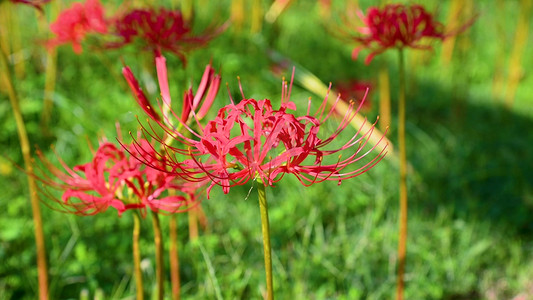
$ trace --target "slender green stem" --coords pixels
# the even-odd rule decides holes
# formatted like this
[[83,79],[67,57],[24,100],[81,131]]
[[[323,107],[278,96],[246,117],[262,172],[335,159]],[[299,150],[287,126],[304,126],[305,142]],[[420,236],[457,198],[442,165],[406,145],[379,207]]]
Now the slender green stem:
[[407,215],[408,211],[407,192],[407,186],[406,182],[407,174],[406,148],[405,135],[405,66],[403,49],[399,49],[399,99],[398,122],[398,138],[400,162],[400,206],[399,229],[398,260],[397,289],[397,300],[403,300],[404,278],[406,259],[407,231]]
[[34,177],[30,174],[33,174],[33,170],[30,152],[30,145],[23,118],[20,110],[18,97],[15,89],[13,83],[9,68],[8,60],[4,52],[0,50],[0,65],[1,69],[0,74],[2,84],[7,90],[16,124],[19,138],[20,145],[27,175],[33,219],[35,239],[37,251],[38,284],[39,286],[39,299],[44,300],[48,299],[48,278],[46,256],[46,252],[42,221],[36,183]]
[[163,245],[161,229],[158,214],[154,212],[152,216],[154,235],[154,239],[156,259],[156,299],[162,300],[164,296],[163,267]]
[[139,243],[140,233],[140,216],[135,211],[134,213],[133,242],[133,250],[134,270],[136,285],[136,300],[140,300],[144,299],[143,282],[141,268],[141,259]]
[[170,245],[169,249],[170,261],[171,274],[172,294],[172,300],[180,300],[180,283],[179,264],[179,260],[177,230],[177,215],[171,215],[169,223],[170,237]]
[[[55,88],[57,73],[57,48],[53,47],[47,50],[45,74],[45,83],[43,107],[41,115],[41,129],[44,135],[51,135],[48,127],[52,112],[53,106],[53,96]],[[51,38],[51,34],[48,29],[49,25],[45,18],[39,18],[38,29],[41,33],[49,32],[48,38]],[[55,1],[50,4],[50,14],[53,20],[58,14],[61,6],[60,1]]]
[[257,180],[258,193],[260,210],[262,229],[264,252],[264,259],[266,279],[267,289],[267,300],[274,300],[273,291],[272,263],[271,255],[270,232],[269,227],[268,208],[264,184],[259,180]]
[[198,224],[197,211],[196,207],[192,207],[187,213],[188,214],[189,232],[189,238],[192,242],[193,241],[197,240],[199,235],[198,232]]
[[45,86],[43,108],[41,115],[41,129],[46,136],[50,134],[48,127],[51,116],[53,105],[53,93],[55,88],[56,72],[56,65],[57,53],[56,48],[48,50],[46,58],[45,81]]

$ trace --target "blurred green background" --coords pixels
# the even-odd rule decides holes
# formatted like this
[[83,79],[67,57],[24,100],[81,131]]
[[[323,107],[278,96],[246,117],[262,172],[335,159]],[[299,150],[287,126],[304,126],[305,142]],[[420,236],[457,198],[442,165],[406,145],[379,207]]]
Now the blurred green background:
[[[434,51],[407,50],[407,151],[412,170],[409,176],[409,229],[406,280],[406,299],[533,299],[533,64],[531,27],[529,23],[514,102],[509,107],[503,103],[509,89],[510,68],[518,21],[527,1],[463,1],[463,12],[471,3],[471,13],[480,15],[472,27],[457,37],[450,63],[444,63],[441,43],[434,43]],[[394,296],[398,217],[398,165],[385,159],[372,170],[339,186],[334,181],[305,188],[290,176],[267,191],[270,205],[275,291],[279,299],[390,299]],[[30,7],[3,2],[0,8],[5,18],[8,8],[21,46],[12,58],[14,68],[23,63],[25,72],[17,77],[15,83],[31,143],[45,150],[46,156],[56,163],[50,144],[69,165],[81,164],[92,158],[87,139],[95,146],[102,135],[113,141],[116,137],[115,122],[119,122],[124,133],[138,129],[136,115],[142,116],[121,75],[122,60],[133,69],[154,100],[158,93],[151,54],[131,47],[118,50],[98,50],[86,45],[81,55],[75,55],[69,45],[58,48],[56,89],[53,94],[53,113],[47,130],[41,125],[46,53],[43,44],[48,31],[38,21],[52,16],[49,4],[42,16]],[[177,57],[167,54],[171,92],[178,109],[182,93],[192,83],[196,87],[206,64],[211,60],[234,96],[238,94],[238,75],[247,98],[270,98],[276,106],[280,100],[281,75],[273,73],[267,49],[273,49],[315,74],[323,81],[335,83],[355,79],[374,83],[369,98],[372,108],[364,113],[373,121],[378,113],[378,72],[383,68],[389,70],[393,117],[388,137],[396,143],[397,53],[393,50],[379,56],[368,66],[350,59],[354,43],[336,37],[348,1],[333,1],[330,14],[325,14],[318,1],[293,1],[273,24],[264,22],[260,32],[250,32],[249,12],[253,1],[245,1],[246,17],[240,29],[234,24],[203,48],[190,52],[185,68]],[[232,189],[229,195],[223,195],[220,188],[214,188],[210,199],[202,203],[209,222],[208,232],[202,232],[198,243],[189,243],[186,215],[179,215],[180,259],[183,299],[215,299],[219,290],[223,299],[258,299],[265,288],[259,212],[255,188],[247,199],[251,185]],[[68,216],[42,206],[50,277],[51,299],[77,299],[87,294],[108,299],[134,299],[131,254],[131,212],[119,217],[113,209],[93,217]],[[0,93],[0,265],[0,299],[35,299],[37,284],[33,229],[26,177],[11,161],[23,166],[14,119],[6,93]],[[196,11],[195,28],[200,32],[205,26],[230,18],[232,1],[198,1],[193,1]],[[154,284],[154,254],[150,219],[143,220],[142,254],[146,288],[150,291]],[[449,18],[453,1],[419,1],[443,23]],[[310,97],[316,102],[323,100],[295,84],[291,99],[302,108]],[[224,85],[215,102],[214,109],[230,102]],[[110,13],[117,11],[117,1],[104,2]],[[363,10],[377,2],[359,1]],[[168,219],[163,217],[164,235],[168,235]],[[273,2],[262,1],[263,14]]]

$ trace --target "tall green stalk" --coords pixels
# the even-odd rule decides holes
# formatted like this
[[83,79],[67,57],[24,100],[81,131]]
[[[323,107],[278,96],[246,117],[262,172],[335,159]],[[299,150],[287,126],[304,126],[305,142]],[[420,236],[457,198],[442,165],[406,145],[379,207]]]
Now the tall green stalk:
[[44,300],[48,299],[48,279],[45,244],[42,221],[36,183],[34,177],[30,174],[33,174],[33,170],[30,152],[30,145],[23,118],[20,109],[18,96],[14,87],[7,58],[4,52],[0,50],[0,55],[1,59],[0,64],[1,69],[0,73],[2,84],[7,90],[15,120],[26,171],[29,188],[33,219],[35,240],[37,251],[38,285],[39,287],[39,299]]
[[404,289],[404,278],[406,259],[407,231],[407,215],[408,211],[407,192],[407,185],[406,181],[407,175],[406,145],[405,138],[405,66],[403,49],[399,48],[399,96],[398,119],[398,139],[399,147],[400,169],[400,205],[399,228],[398,260],[397,279],[397,292],[396,299],[401,300],[403,299]]
[[140,233],[140,217],[137,212],[134,212],[133,243],[133,252],[134,270],[136,285],[136,300],[143,300],[144,298],[143,283],[141,267],[140,263],[141,259],[139,243]]
[[169,250],[171,275],[172,295],[172,300],[180,300],[180,282],[179,265],[179,261],[177,229],[177,215],[171,215],[169,220],[170,240],[170,245]]
[[257,180],[258,194],[260,210],[262,230],[264,251],[264,258],[265,270],[267,289],[267,293],[266,300],[274,300],[273,291],[272,263],[271,255],[270,232],[269,227],[268,208],[266,196],[265,187],[262,181]]
[[163,278],[164,280],[163,255],[163,243],[161,230],[159,218],[157,213],[153,212],[152,216],[154,235],[154,240],[156,259],[156,299],[161,300],[164,298],[164,285]]

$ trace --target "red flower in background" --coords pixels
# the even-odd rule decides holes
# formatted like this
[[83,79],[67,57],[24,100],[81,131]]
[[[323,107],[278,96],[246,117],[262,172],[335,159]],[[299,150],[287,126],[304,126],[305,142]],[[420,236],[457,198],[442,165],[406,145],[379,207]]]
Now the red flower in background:
[[57,36],[48,42],[48,45],[53,47],[70,42],[75,53],[80,54],[82,51],[81,43],[85,38],[87,34],[96,33],[104,34],[107,33],[107,26],[106,21],[104,18],[104,8],[98,0],[88,0],[84,3],[75,3],[69,8],[61,12],[56,21],[50,25],[50,30]]
[[365,61],[366,64],[370,63],[374,56],[379,54],[390,48],[402,48],[406,47],[422,49],[429,49],[432,47],[421,43],[424,38],[432,38],[442,40],[449,36],[454,35],[465,29],[472,24],[473,20],[469,22],[458,30],[445,32],[444,25],[434,20],[433,15],[426,11],[422,5],[415,5],[390,4],[385,6],[381,9],[374,7],[368,8],[366,16],[359,12],[359,16],[365,25],[356,30],[360,33],[352,38],[362,45],[355,48],[352,54],[353,59],[356,59],[360,51],[364,48],[368,48],[372,51],[367,57]]
[[350,80],[348,81],[342,81],[335,83],[336,91],[340,94],[340,98],[345,101],[353,100],[355,103],[360,104],[362,103],[362,110],[368,110],[371,108],[372,104],[369,98],[370,92],[372,89],[372,85],[370,82],[355,80]]
[[[120,216],[127,209],[139,209],[144,211],[148,208],[155,212],[164,212],[171,213],[183,211],[184,207],[191,205],[190,198],[183,195],[189,195],[194,187],[188,187],[192,184],[177,181],[176,177],[167,172],[148,167],[127,152],[134,152],[142,148],[142,153],[153,152],[153,147],[146,140],[138,139],[138,144],[127,146],[127,151],[108,142],[101,143],[91,162],[70,168],[60,160],[65,172],[54,166],[38,150],[37,154],[47,170],[41,169],[40,175],[34,176],[46,185],[40,190],[60,205],[64,211],[82,215],[93,215],[105,211],[110,207],[116,208]],[[55,198],[46,187],[64,191],[61,199]],[[151,160],[150,164],[162,167],[165,163],[155,160],[156,155],[149,155]],[[181,195],[169,195],[163,196],[166,191],[171,189],[179,191]]]
[[194,35],[191,30],[191,25],[184,18],[182,14],[179,10],[168,10],[164,8],[157,10],[149,8],[147,9],[136,9],[131,11],[123,16],[115,19],[113,32],[120,37],[121,41],[111,44],[110,47],[119,47],[139,41],[143,44],[145,48],[155,51],[157,56],[160,51],[169,51],[177,55],[185,63],[184,52],[193,48],[203,46],[212,38],[223,30],[222,27],[216,30],[200,35]]

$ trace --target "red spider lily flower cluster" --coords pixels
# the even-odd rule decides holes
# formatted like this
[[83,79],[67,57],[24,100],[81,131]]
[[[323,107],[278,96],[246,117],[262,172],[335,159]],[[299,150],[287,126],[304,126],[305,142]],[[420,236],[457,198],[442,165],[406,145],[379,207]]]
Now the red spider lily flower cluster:
[[[130,156],[128,152],[136,151],[139,145],[146,151],[152,151],[153,147],[147,140],[138,139],[137,144],[127,145],[125,150],[109,142],[103,142],[97,150],[91,162],[70,168],[60,159],[63,171],[51,164],[40,151],[36,151],[45,167],[40,169],[40,174],[35,177],[46,185],[40,190],[60,205],[63,211],[83,215],[93,215],[105,211],[110,207],[116,208],[120,216],[125,210],[137,209],[144,213],[148,209],[157,212],[173,213],[182,211],[194,204],[194,188],[191,184],[176,180],[175,176],[169,173],[146,166],[134,157]],[[46,186],[63,192],[61,199],[55,198]],[[161,161],[152,160],[149,164],[161,167],[165,164]],[[164,195],[167,190],[179,190],[179,195]],[[147,157],[155,157],[153,154]]]
[[202,35],[193,35],[190,24],[184,18],[180,10],[168,10],[164,8],[157,10],[149,8],[147,9],[136,9],[131,11],[123,16],[116,19],[114,23],[114,34],[119,36],[122,40],[110,45],[110,47],[119,47],[139,41],[147,48],[156,52],[156,56],[160,51],[169,51],[175,54],[185,63],[184,52],[190,49],[205,45],[212,38],[219,33],[222,28]]
[[367,110],[371,108],[371,102],[368,98],[370,94],[369,93],[372,89],[372,84],[366,81],[352,80],[347,81],[340,81],[335,84],[336,90],[340,95],[341,99],[348,101],[353,99],[358,104],[362,103],[362,109]]
[[[380,161],[384,155],[384,151],[357,168],[349,168],[361,160],[375,148],[365,149],[369,137],[372,133],[373,129],[363,133],[359,131],[339,147],[334,149],[325,149],[336,140],[360,109],[350,102],[348,111],[338,126],[330,136],[321,139],[321,128],[335,111],[335,105],[330,109],[326,110],[327,96],[314,114],[310,114],[310,101],[305,115],[298,117],[288,111],[296,109],[296,105],[289,101],[292,79],[290,86],[284,81],[280,109],[274,109],[269,99],[259,100],[244,98],[236,105],[234,101],[219,110],[217,116],[204,126],[197,122],[198,132],[189,127],[184,121],[179,124],[187,129],[188,134],[183,134],[159,121],[148,113],[167,133],[162,137],[153,126],[143,126],[143,131],[163,145],[164,150],[155,154],[154,159],[166,155],[167,168],[172,169],[174,174],[190,182],[203,183],[210,183],[206,194],[216,185],[222,186],[224,193],[228,193],[231,187],[244,184],[250,180],[256,180],[271,186],[280,180],[286,174],[293,174],[306,186],[327,180],[341,181],[361,174],[367,171]],[[172,146],[167,143],[169,136],[182,146]],[[340,153],[344,150],[351,151],[345,158]],[[139,158],[147,163],[148,153]],[[133,93],[137,96],[140,92],[137,87]],[[131,87],[139,86],[135,82]],[[176,119],[181,120],[174,112]]]
[[69,8],[60,13],[60,14],[55,22],[51,24],[50,29],[57,36],[48,42],[49,47],[53,47],[70,42],[75,53],[80,54],[82,50],[81,42],[83,41],[87,34],[94,33],[98,33],[103,34],[107,33],[107,24],[104,18],[104,8],[98,0],[88,0],[84,3],[75,3]]
[[356,59],[360,51],[364,48],[368,48],[372,51],[366,58],[365,63],[369,64],[373,58],[375,56],[390,48],[402,48],[406,47],[422,49],[429,49],[432,47],[421,43],[424,38],[431,38],[443,40],[447,37],[454,35],[471,25],[471,22],[460,29],[455,31],[445,32],[444,25],[434,20],[433,15],[425,10],[423,6],[417,5],[389,4],[380,9],[376,7],[372,7],[367,10],[366,16],[359,12],[359,16],[365,25],[357,29],[359,33],[357,36],[351,37],[362,45],[355,48],[352,54],[352,58]]
[[43,12],[43,10],[42,6],[47,3],[51,1],[52,0],[11,0],[12,3],[18,4],[23,4],[31,6],[37,9],[41,12]]

